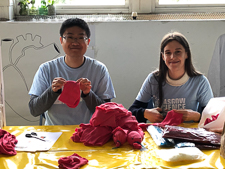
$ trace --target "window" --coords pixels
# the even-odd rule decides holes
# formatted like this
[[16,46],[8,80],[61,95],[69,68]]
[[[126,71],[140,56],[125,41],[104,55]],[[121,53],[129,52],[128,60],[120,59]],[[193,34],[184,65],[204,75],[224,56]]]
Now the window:
[[180,13],[201,12],[224,12],[225,10],[225,1],[223,0],[156,0],[156,2],[154,10],[155,13]]
[[212,0],[214,1],[210,0],[159,0],[159,5],[170,5],[174,4],[178,5],[183,4],[191,4],[193,5],[196,4],[194,5],[199,4],[203,5],[214,4],[225,4],[225,1],[223,0]]
[[56,0],[57,3],[56,8],[57,14],[75,14],[73,13],[79,14],[90,13],[94,14],[101,13],[129,13],[129,0]]
[[56,0],[56,3],[59,4],[65,4],[69,5],[67,4],[74,5],[125,5],[125,0]]

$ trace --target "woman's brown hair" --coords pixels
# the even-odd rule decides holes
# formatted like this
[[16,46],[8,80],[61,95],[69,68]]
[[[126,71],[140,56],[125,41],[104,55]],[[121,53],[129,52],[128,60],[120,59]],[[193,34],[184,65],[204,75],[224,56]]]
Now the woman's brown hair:
[[187,58],[185,61],[185,70],[187,73],[189,77],[191,77],[200,75],[202,74],[197,71],[196,71],[192,63],[191,53],[189,45],[187,40],[185,37],[185,36],[178,32],[172,32],[174,33],[169,33],[164,36],[161,42],[160,51],[160,55],[159,70],[158,70],[154,72],[154,76],[158,82],[159,98],[159,103],[158,107],[161,107],[163,103],[163,93],[162,86],[165,84],[166,80],[166,74],[168,70],[168,68],[165,63],[162,57],[163,52],[164,54],[164,49],[165,47],[169,42],[176,41],[181,44],[184,48],[186,53],[187,53]]

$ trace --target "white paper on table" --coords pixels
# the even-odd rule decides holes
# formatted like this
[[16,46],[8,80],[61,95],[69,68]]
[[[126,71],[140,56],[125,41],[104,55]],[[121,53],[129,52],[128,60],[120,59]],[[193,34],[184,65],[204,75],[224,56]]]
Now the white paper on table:
[[48,151],[54,144],[60,136],[61,136],[62,132],[34,132],[38,135],[33,137],[37,137],[40,138],[44,140],[46,141],[43,141],[36,138],[33,138],[25,137],[26,134],[31,134],[31,131],[26,131],[24,132],[15,138],[19,141],[17,142],[15,149],[17,151],[27,151],[31,152],[42,151]]

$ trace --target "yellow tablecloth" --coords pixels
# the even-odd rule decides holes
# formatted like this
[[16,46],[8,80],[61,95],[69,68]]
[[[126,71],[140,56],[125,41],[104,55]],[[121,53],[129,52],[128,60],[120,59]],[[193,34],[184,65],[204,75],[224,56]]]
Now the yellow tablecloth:
[[[0,155],[0,169],[49,169],[58,168],[58,159],[61,157],[71,156],[74,152],[85,158],[89,160],[88,165],[85,165],[81,168],[92,168],[90,169],[99,168],[157,168],[161,169],[174,168],[200,168],[204,169],[211,168],[225,168],[225,161],[220,155],[220,150],[203,150],[203,153],[207,155],[205,160],[201,161],[193,162],[185,162],[169,163],[157,158],[155,152],[158,148],[155,144],[150,135],[146,131],[145,137],[142,143],[148,149],[144,151],[135,150],[127,143],[119,148],[113,149],[115,145],[112,140],[106,144],[102,146],[84,146],[83,143],[77,143],[73,142],[70,138],[75,131],[74,130],[79,126],[69,126],[7,126],[3,128],[5,130],[16,136],[20,135],[23,131],[34,131],[39,132],[43,131],[50,132],[57,132],[61,131],[63,133],[57,141],[49,151],[45,152],[28,153],[26,152],[17,152],[17,155],[14,156]],[[181,126],[188,127],[196,127],[196,124],[184,124]]]

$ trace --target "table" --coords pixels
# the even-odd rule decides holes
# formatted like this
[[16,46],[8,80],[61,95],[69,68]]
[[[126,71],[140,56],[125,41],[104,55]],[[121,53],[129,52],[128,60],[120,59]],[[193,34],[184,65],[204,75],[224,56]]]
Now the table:
[[[109,142],[102,146],[84,146],[83,143],[77,143],[73,142],[70,138],[75,131],[74,130],[79,126],[73,125],[67,125],[63,126],[7,126],[3,128],[5,130],[16,136],[20,135],[23,131],[50,132],[57,132],[61,131],[63,133],[57,141],[49,151],[45,152],[38,152],[34,153],[26,152],[17,152],[17,155],[13,156],[9,156],[0,154],[0,169],[51,169],[58,168],[58,159],[61,157],[71,156],[74,152],[85,158],[89,160],[88,165],[84,165],[81,169],[108,168],[161,168],[205,168],[203,169],[212,168],[225,168],[225,160],[220,155],[220,150],[202,150],[208,156],[204,161],[190,162],[180,162],[172,163],[166,162],[160,159],[155,156],[155,152],[158,148],[155,144],[150,135],[146,131],[144,139],[142,143],[147,149],[143,151],[133,149],[127,142],[122,147],[118,148],[112,148],[116,146],[113,141],[109,141]],[[187,127],[196,127],[198,124],[192,124],[183,124],[180,126]]]

